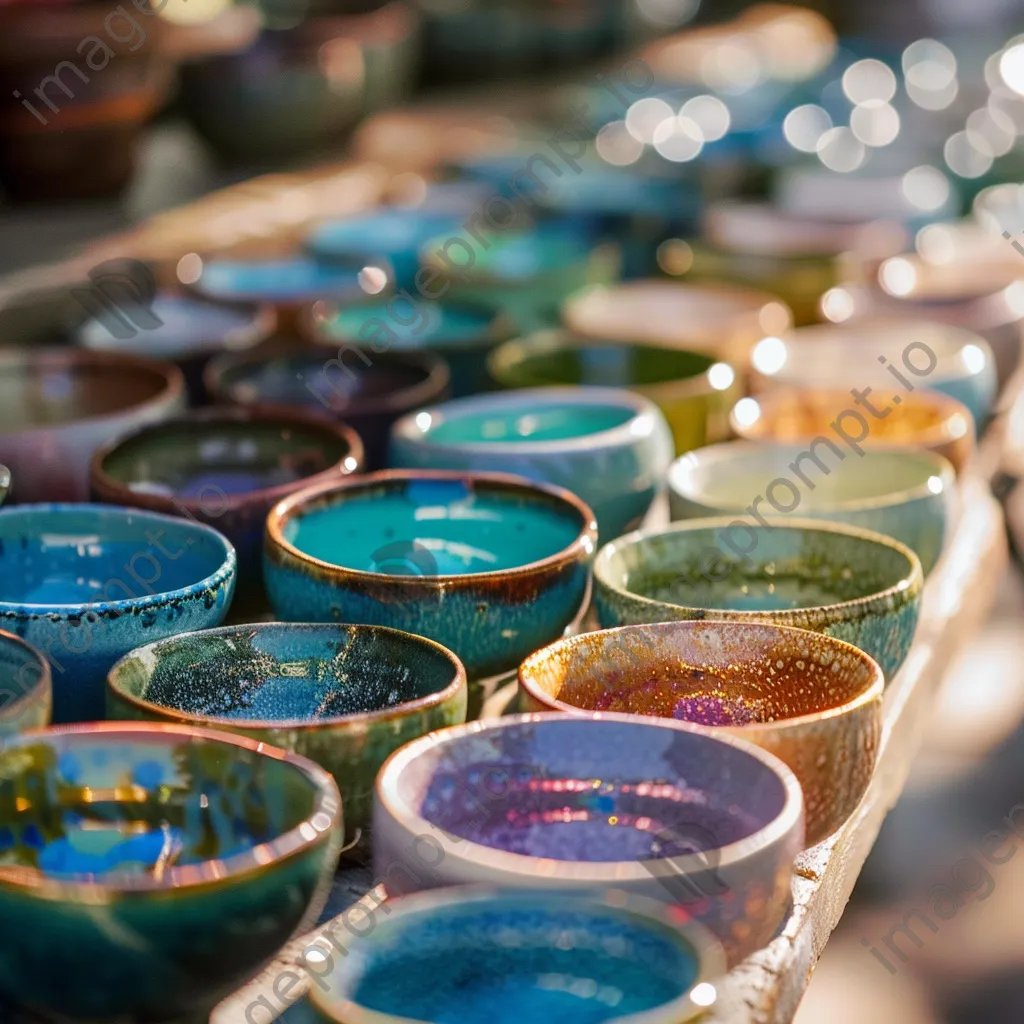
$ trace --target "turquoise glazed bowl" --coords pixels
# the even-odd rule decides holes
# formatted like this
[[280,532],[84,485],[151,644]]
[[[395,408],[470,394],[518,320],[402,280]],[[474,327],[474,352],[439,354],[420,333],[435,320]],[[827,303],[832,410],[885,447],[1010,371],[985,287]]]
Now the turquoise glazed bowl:
[[925,577],[932,571],[954,526],[957,510],[956,471],[944,456],[913,447],[867,448],[855,457],[836,440],[816,438],[813,445],[737,443],[710,446],[688,453],[675,462],[668,473],[671,519],[682,520],[728,515],[752,517],[762,523],[795,516],[845,523],[890,536],[911,548],[919,557]]
[[0,749],[6,737],[31,729],[43,728],[49,724],[52,712],[52,684],[49,664],[39,652],[19,638],[8,633],[0,632]]
[[54,684],[54,722],[63,723],[103,719],[104,712],[103,681],[112,664],[135,647],[183,631],[219,625],[228,612],[235,586],[236,558],[233,546],[213,528],[179,518],[122,508],[80,504],[22,505],[0,511],[0,626],[40,650],[50,663]]
[[799,519],[765,526],[749,524],[739,519],[699,519],[656,532],[636,532],[612,542],[601,549],[594,565],[594,603],[602,628],[678,620],[705,619],[792,626],[838,638],[854,645],[879,662],[888,684],[906,658],[916,630],[923,579],[919,559],[909,548],[886,536],[846,525]]
[[137,649],[116,664],[108,676],[107,708],[110,719],[169,721],[239,733],[310,758],[332,773],[343,796],[347,828],[365,830],[369,827],[374,778],[388,756],[405,743],[430,731],[465,722],[467,694],[465,671],[456,656],[431,640],[379,626],[324,625],[271,623],[230,627],[180,635]]
[[707,926],[723,944],[732,965],[774,937],[790,903],[793,860],[804,844],[803,800],[797,778],[777,757],[745,741],[674,721],[611,713],[595,715],[531,714],[484,721],[445,730],[412,742],[393,755],[378,775],[374,816],[374,875],[393,893],[478,883],[511,888],[593,892],[614,888],[668,903]]
[[682,1024],[707,1011],[718,999],[712,983],[726,970],[721,946],[708,932],[654,901],[617,892],[589,895],[507,891],[473,886],[453,892],[426,893],[389,901],[375,926],[353,950],[357,955],[333,958],[333,971],[311,990],[311,1004],[319,1020],[335,1024],[437,1022],[444,1024],[524,1024],[531,1021],[564,1024]]
[[261,968],[295,932],[312,924],[326,901],[341,842],[341,801],[331,776],[309,761],[239,736],[169,725],[104,723],[23,735],[6,741],[0,756],[0,998],[49,1019],[67,1021],[205,1021],[215,1005]]
[[342,483],[307,489],[277,504],[268,518],[265,552],[265,582],[274,612],[284,621],[352,622],[391,626],[438,641],[462,659],[471,682],[513,669],[528,654],[561,635],[583,606],[597,533],[591,510],[571,493],[511,476],[434,471],[389,471]]
[[516,390],[454,401],[405,416],[393,426],[389,459],[391,466],[472,471],[503,471],[565,488],[580,497],[594,511],[601,537],[607,541],[637,527],[661,488],[675,452],[671,431],[657,405],[640,395],[617,389],[566,387]]

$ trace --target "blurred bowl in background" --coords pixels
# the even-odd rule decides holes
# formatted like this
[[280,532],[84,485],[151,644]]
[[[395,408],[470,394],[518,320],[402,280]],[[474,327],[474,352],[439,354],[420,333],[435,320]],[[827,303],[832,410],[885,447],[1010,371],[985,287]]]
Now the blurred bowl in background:
[[50,724],[52,709],[52,683],[49,663],[39,651],[14,634],[0,631],[0,749],[6,738],[25,731],[44,728]]

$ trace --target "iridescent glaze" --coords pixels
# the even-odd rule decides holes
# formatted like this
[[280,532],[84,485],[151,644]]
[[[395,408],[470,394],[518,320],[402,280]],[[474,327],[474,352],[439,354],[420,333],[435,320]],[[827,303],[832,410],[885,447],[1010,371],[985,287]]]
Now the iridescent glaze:
[[688,620],[717,620],[797,627],[849,642],[879,662],[888,684],[907,656],[916,630],[923,579],[919,560],[907,547],[890,538],[853,527],[810,520],[795,520],[764,527],[725,518],[696,520],[655,532],[631,534],[603,547],[594,565],[594,603],[602,627]]
[[171,721],[243,734],[312,759],[332,773],[342,794],[349,831],[369,829],[374,776],[390,754],[405,743],[431,731],[465,722],[467,696],[465,671],[453,653],[427,639],[383,627],[273,623],[230,627],[176,636],[133,651],[110,670],[107,687],[107,709],[110,719]]
[[102,723],[8,738],[0,753],[0,999],[52,1019],[84,1021],[205,1019],[214,1005],[256,972],[294,933],[311,924],[325,903],[341,842],[341,801],[331,776],[311,762],[244,738],[176,726]]
[[49,664],[40,652],[12,634],[0,631],[0,748],[6,737],[31,729],[38,729],[49,725],[52,712],[52,684]]
[[617,712],[675,719],[724,731],[771,751],[794,771],[804,794],[808,846],[821,841],[842,825],[860,801],[871,778],[881,734],[882,671],[876,662],[854,647],[833,638],[787,627],[725,621],[683,621],[597,631],[561,640],[528,658],[519,669],[519,708],[524,711]]
[[802,799],[798,782],[784,763],[754,745],[677,722],[608,713],[600,716],[522,715],[457,727],[415,741],[393,755],[378,775],[374,815],[374,876],[402,892],[477,882],[513,888],[594,891],[612,886],[679,906],[720,937],[732,965],[770,940],[788,908],[793,859],[804,843]]

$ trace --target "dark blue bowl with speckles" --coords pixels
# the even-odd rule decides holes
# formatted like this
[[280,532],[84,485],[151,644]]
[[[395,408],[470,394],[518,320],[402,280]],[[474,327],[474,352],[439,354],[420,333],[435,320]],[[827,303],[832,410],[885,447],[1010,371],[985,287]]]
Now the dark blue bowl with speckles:
[[182,632],[217,626],[226,618],[234,592],[237,568],[236,552],[228,540],[212,528],[175,517],[129,509],[78,504],[36,504],[0,510],[0,629],[16,634],[43,653],[50,665],[53,682],[53,719],[55,723],[92,721],[104,718],[104,681],[114,663],[134,648]]

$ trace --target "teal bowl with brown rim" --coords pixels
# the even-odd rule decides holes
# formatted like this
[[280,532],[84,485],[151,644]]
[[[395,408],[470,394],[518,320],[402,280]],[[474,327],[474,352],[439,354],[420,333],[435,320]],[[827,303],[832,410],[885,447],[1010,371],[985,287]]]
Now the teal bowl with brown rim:
[[789,520],[765,527],[735,519],[698,519],[657,531],[632,533],[603,547],[594,565],[594,601],[601,627],[685,620],[714,620],[792,626],[844,640],[876,659],[889,683],[909,652],[917,625],[923,578],[919,559],[908,547],[886,536],[850,526],[813,520]]
[[110,719],[168,721],[238,733],[310,758],[332,773],[341,792],[351,841],[369,827],[374,779],[382,763],[400,746],[431,731],[466,721],[467,688],[465,671],[457,656],[431,640],[379,626],[266,623],[223,628],[181,635],[134,650],[113,667],[107,681],[107,712]]
[[40,652],[15,635],[0,630],[0,746],[6,737],[31,729],[42,728],[49,725],[52,713],[52,680],[48,661]]

